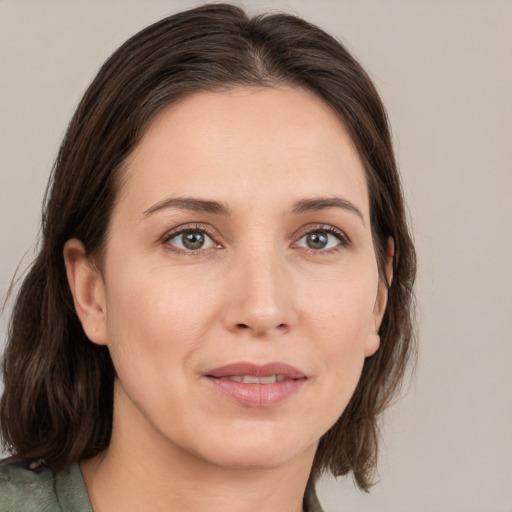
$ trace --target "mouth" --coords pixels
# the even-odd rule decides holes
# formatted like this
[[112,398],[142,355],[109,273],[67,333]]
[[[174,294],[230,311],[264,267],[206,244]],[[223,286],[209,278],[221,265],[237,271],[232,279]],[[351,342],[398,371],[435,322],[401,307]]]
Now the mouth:
[[[249,375],[232,375],[234,376],[219,377],[219,379],[224,380],[228,380],[241,383],[248,384],[270,384],[278,382],[282,382],[288,378],[283,375],[272,375],[268,376],[260,377]],[[212,376],[211,376],[213,378],[217,378]]]
[[307,375],[296,368],[280,362],[276,362],[260,365],[244,362],[240,362],[227,365],[207,371],[204,376],[212,386],[216,390],[224,397],[246,407],[268,407],[275,406],[298,392],[308,379]]

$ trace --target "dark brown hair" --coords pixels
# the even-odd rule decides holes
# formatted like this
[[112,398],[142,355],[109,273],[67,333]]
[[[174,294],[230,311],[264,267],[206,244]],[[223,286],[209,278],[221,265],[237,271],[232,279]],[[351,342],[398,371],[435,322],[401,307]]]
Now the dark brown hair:
[[74,309],[63,262],[63,246],[68,239],[77,237],[100,266],[111,214],[126,159],[134,149],[154,116],[164,107],[194,92],[230,89],[237,86],[270,87],[284,85],[309,89],[333,108],[350,133],[364,165],[368,183],[372,231],[381,279],[385,279],[384,268],[388,236],[394,239],[396,252],[393,263],[393,280],[388,289],[388,304],[380,330],[381,346],[375,355],[366,359],[356,392],[339,420],[320,440],[310,479],[312,483],[324,469],[338,476],[352,471],[359,486],[367,491],[376,462],[378,437],[377,418],[400,387],[408,359],[414,352],[412,313],[412,289],[415,273],[415,253],[410,237],[386,113],[377,92],[367,74],[339,42],[311,24],[288,14],[269,14],[249,18],[239,7],[215,3],[167,17],[136,34],[118,49],[102,67],[77,108],[59,152],[45,197],[40,250],[21,286],[14,304],[3,362],[4,393],[0,403],[1,429],[5,447],[20,458],[43,458],[55,471],[96,454],[109,445],[112,423],[114,369],[107,348],[92,344],[86,337]]

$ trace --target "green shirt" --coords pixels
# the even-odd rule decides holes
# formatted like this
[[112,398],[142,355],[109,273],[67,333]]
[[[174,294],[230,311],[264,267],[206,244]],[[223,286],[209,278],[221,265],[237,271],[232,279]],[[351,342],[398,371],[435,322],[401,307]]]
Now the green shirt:
[[35,470],[28,469],[28,463],[11,459],[0,460],[0,512],[93,512],[79,466],[76,462],[67,470],[58,472],[55,476],[49,468],[41,467]]
[[[0,512],[93,512],[79,466],[76,462],[69,469],[54,474],[48,467],[41,466],[33,470],[28,467],[30,463],[9,458],[0,462]],[[305,511],[310,512],[323,512],[314,491],[306,492],[305,503]]]

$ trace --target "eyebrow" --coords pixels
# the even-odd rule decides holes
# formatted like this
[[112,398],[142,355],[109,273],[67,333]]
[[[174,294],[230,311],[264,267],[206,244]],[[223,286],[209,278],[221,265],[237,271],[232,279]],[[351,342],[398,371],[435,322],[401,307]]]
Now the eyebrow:
[[[173,197],[162,200],[144,211],[142,217],[146,217],[160,210],[170,208],[182,210],[214,214],[215,215],[230,216],[230,209],[224,204],[217,201],[188,197]],[[301,199],[292,206],[292,214],[301,214],[310,212],[319,211],[330,208],[340,208],[356,214],[360,219],[363,225],[366,226],[363,214],[351,201],[340,197],[321,197],[319,198]]]
[[339,208],[350,211],[358,216],[365,227],[366,225],[362,211],[354,205],[351,201],[340,197],[322,197],[320,198],[304,199],[297,202],[293,207],[292,212],[298,214],[323,210],[329,208]]
[[229,216],[231,211],[223,204],[216,201],[185,197],[170,197],[172,198],[167,198],[155,204],[143,212],[143,217],[146,217],[160,210],[169,208],[214,214],[217,215]]

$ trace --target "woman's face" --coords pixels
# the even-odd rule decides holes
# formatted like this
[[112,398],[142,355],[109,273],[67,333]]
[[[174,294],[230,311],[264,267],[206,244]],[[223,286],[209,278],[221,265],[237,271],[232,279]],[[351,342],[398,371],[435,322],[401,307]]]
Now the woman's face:
[[369,203],[364,171],[349,135],[332,111],[320,99],[300,89],[266,88],[195,94],[159,113],[129,160],[109,227],[109,235],[101,274],[90,274],[82,288],[89,288],[87,305],[78,308],[86,332],[94,342],[108,345],[118,377],[116,382],[114,432],[124,432],[126,438],[162,453],[179,453],[217,466],[263,468],[280,466],[299,457],[312,458],[319,438],[335,423],[347,404],[357,384],[365,358],[378,350],[377,333],[385,303],[385,287],[380,285],[369,220]]

